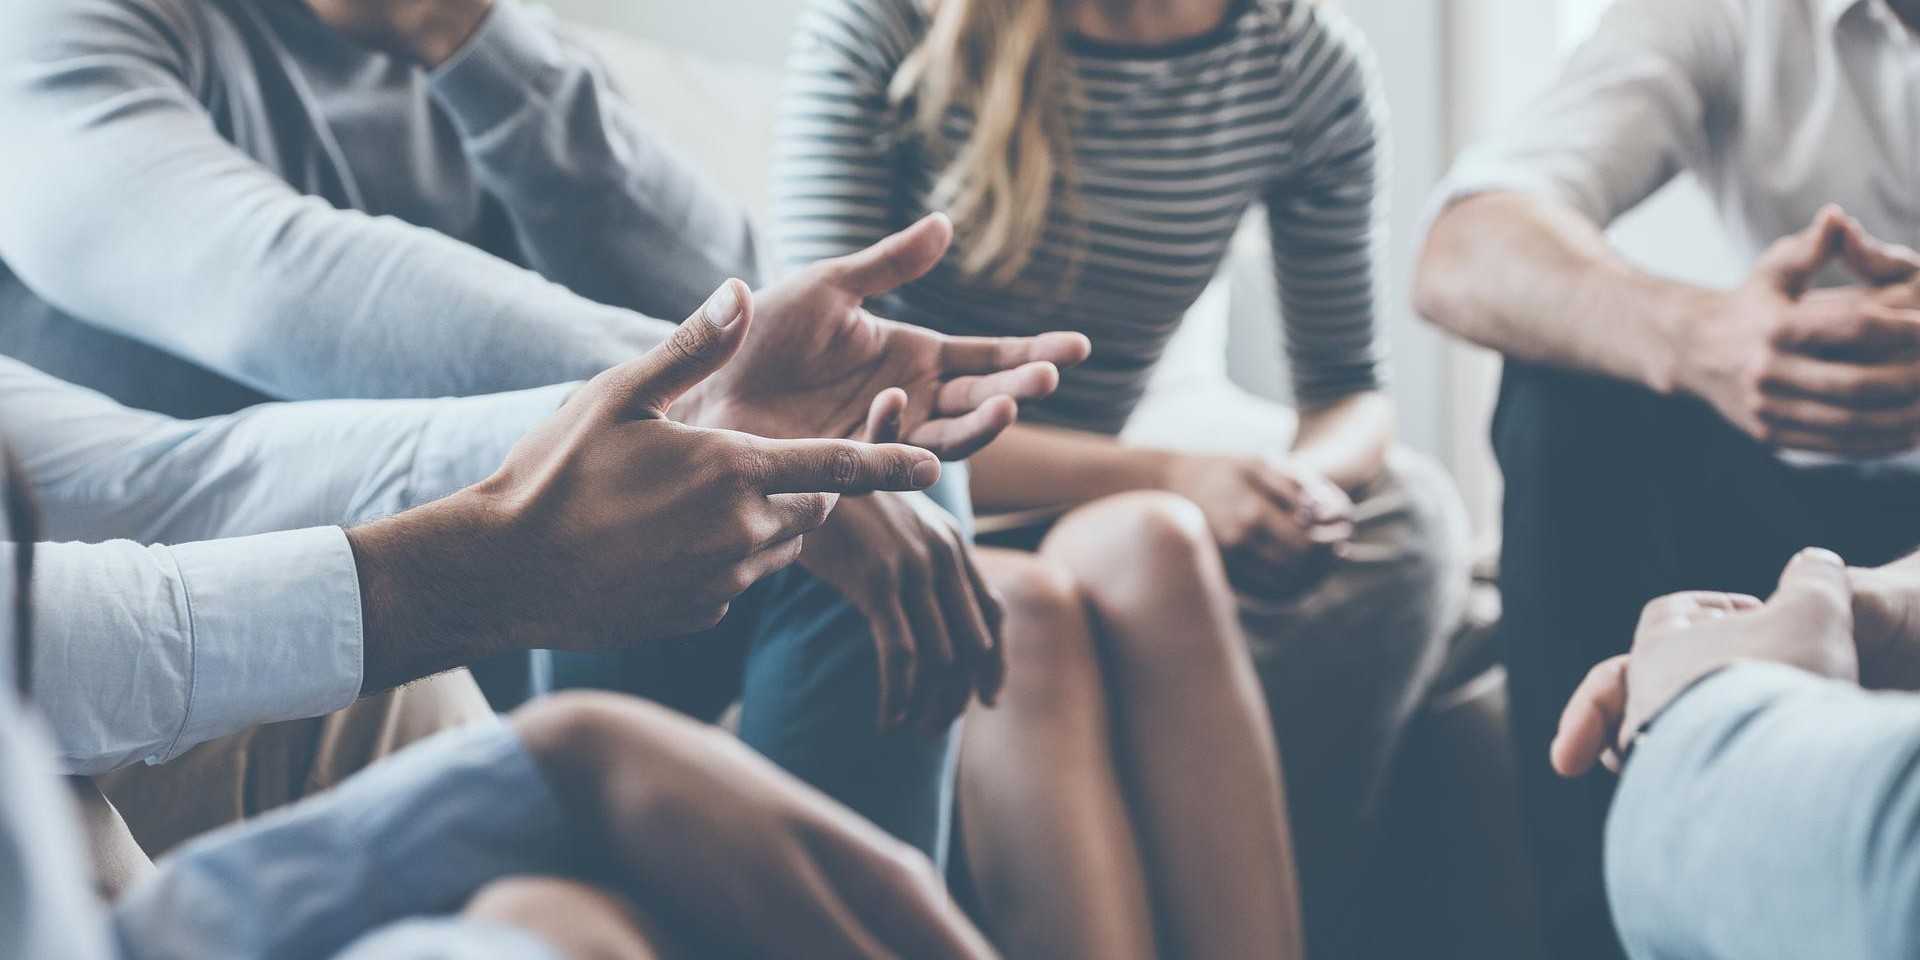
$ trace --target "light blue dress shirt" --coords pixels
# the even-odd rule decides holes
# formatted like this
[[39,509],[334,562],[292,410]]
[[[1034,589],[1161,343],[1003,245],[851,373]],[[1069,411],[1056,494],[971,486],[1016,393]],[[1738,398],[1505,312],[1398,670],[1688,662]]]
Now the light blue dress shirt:
[[[313,800],[204,836],[164,859],[110,911],[97,900],[87,879],[87,862],[69,793],[58,781],[40,721],[16,698],[12,532],[0,528],[0,951],[19,960],[179,960],[228,957],[381,960],[435,957],[552,959],[554,952],[526,931],[452,916],[479,888],[501,877],[564,873],[571,839],[564,813],[548,781],[509,726],[494,723],[462,728],[416,745]],[[88,599],[36,595],[38,622],[59,623],[66,611],[56,604]]]
[[520,436],[558,407],[573,385],[451,400],[329,401],[262,405],[232,415],[185,422],[133,409],[0,357],[0,418],[27,480],[35,484],[48,540],[38,551],[34,588],[41,641],[35,645],[36,705],[52,725],[63,772],[92,774],[137,761],[164,762],[195,745],[260,723],[325,714],[350,704],[361,693],[363,636],[357,572],[342,528],[441,497],[490,475]]
[[1905,960],[1920,955],[1920,694],[1870,692],[1778,665],[1747,664],[1725,670],[1695,686],[1658,717],[1629,760],[1610,814],[1604,863],[1610,904],[1626,951],[1637,960],[1794,960],[1832,958]]
[[563,874],[568,840],[564,815],[551,788],[512,730],[501,723],[462,728],[413,746],[314,799],[208,835],[164,858],[110,910],[95,899],[69,794],[54,775],[40,725],[13,697],[11,645],[5,648],[5,690],[0,692],[0,933],[8,957],[23,960],[204,960],[219,958],[396,960],[400,958],[553,958],[553,950],[524,930],[451,916],[483,885],[504,877]]

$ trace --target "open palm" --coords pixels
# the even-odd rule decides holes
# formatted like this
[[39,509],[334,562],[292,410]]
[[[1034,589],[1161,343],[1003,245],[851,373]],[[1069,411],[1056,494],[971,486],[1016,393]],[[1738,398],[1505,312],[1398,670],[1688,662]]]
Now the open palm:
[[1081,363],[1091,350],[1086,337],[1076,333],[1047,333],[1032,337],[982,338],[954,337],[875,316],[861,306],[866,299],[884,294],[927,273],[944,254],[953,237],[951,223],[936,213],[858,253],[819,263],[753,297],[754,329],[734,361],[674,411],[693,422],[779,438],[863,436],[882,423],[905,442],[929,449],[947,459],[962,459],[986,445],[1015,420],[1017,402],[1049,395],[1058,386],[1059,368]]

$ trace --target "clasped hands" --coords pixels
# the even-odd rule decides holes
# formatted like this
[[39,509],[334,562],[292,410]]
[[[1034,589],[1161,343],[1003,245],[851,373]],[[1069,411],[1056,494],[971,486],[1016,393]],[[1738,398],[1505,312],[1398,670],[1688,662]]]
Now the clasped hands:
[[1876,569],[1848,568],[1838,555],[1822,549],[1807,549],[1791,559],[1770,599],[1715,592],[1684,592],[1656,599],[1644,608],[1630,653],[1611,658],[1594,667],[1579,685],[1564,710],[1549,758],[1562,776],[1579,777],[1600,761],[1617,772],[1631,740],[1687,689],[1721,669],[1742,662],[1773,662],[1877,689],[1920,690],[1920,554]]
[[[1676,332],[1671,387],[1700,397],[1743,433],[1771,447],[1856,458],[1881,458],[1920,449],[1920,253],[1879,241],[1837,207],[1829,206],[1805,230],[1778,241],[1762,255],[1748,279],[1737,289],[1712,295],[1708,305]],[[1816,275],[1837,262],[1858,279],[1853,285],[1811,290]]]
[[[843,494],[924,490],[940,476],[937,457],[964,458],[1013,423],[1018,400],[1044,396],[1056,388],[1060,366],[1079,363],[1091,349],[1085,337],[1070,332],[1011,338],[954,338],[874,316],[861,303],[931,270],[951,243],[951,223],[935,214],[866,250],[818,264],[759,294],[729,280],[659,348],[598,376],[519,442],[493,477],[433,504],[349,531],[369,612],[369,645],[393,656],[369,657],[369,690],[432,672],[485,653],[534,648],[599,649],[698,632],[723,618],[731,600],[761,578],[799,559],[804,535],[820,528]],[[959,660],[987,683],[995,666]]]

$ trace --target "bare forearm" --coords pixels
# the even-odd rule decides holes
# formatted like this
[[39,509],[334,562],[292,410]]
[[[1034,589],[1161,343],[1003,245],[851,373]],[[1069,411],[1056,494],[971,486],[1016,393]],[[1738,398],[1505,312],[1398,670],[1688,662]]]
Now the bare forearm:
[[1171,452],[1131,446],[1118,439],[1102,435],[1045,426],[1017,425],[972,459],[972,494],[978,508],[995,513],[1077,504],[1132,490],[1164,488],[1169,469],[1179,456]]
[[1296,460],[1350,492],[1358,491],[1377,478],[1384,466],[1393,435],[1393,412],[1390,400],[1383,393],[1369,392],[1351,396],[1325,407],[1302,412],[1291,455]]
[[1462,337],[1514,359],[1606,374],[1665,393],[1679,387],[1677,333],[1719,302],[1719,292],[1654,277],[1623,261],[1597,226],[1567,207],[1520,194],[1496,193],[1469,198],[1441,213],[1426,243],[1416,277],[1416,309],[1430,321]]

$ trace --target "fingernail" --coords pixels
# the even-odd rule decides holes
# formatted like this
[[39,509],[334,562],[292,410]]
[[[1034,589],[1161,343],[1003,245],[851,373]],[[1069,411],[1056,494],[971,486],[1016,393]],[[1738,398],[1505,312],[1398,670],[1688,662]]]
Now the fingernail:
[[1842,568],[1846,566],[1845,561],[1836,553],[1830,550],[1822,548],[1809,548],[1802,551],[1799,557],[1802,561],[1824,564]]
[[713,294],[704,306],[704,313],[708,320],[716,326],[724,329],[736,322],[742,313],[740,299],[735,290],[736,281],[730,279]]
[[916,489],[924,489],[932,486],[937,482],[941,474],[941,465],[937,460],[929,459],[918,464],[913,468],[910,478],[912,483]]

